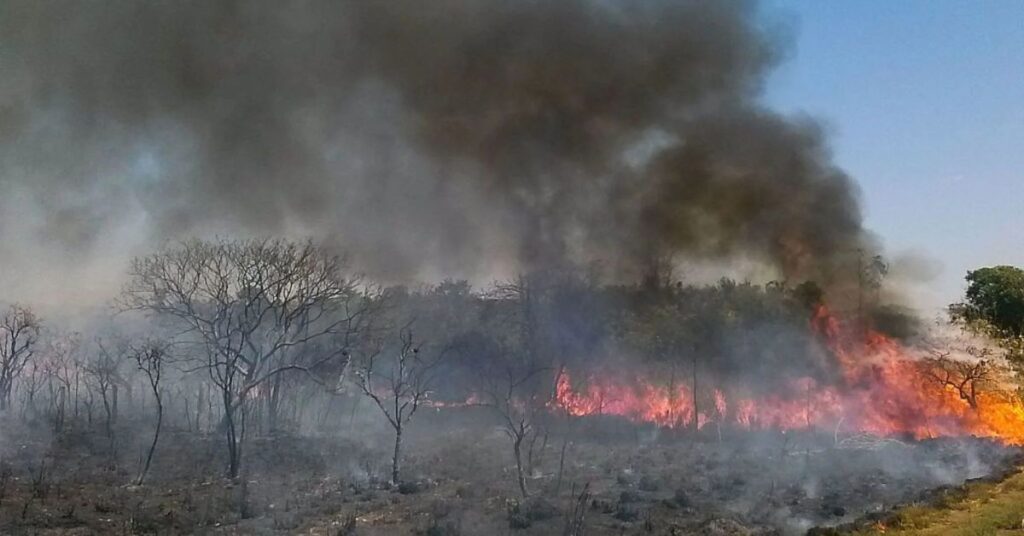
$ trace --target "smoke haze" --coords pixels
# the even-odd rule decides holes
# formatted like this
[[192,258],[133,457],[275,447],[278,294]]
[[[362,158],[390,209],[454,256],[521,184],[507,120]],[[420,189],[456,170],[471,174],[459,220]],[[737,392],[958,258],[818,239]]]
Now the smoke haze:
[[658,259],[756,260],[785,278],[834,278],[836,259],[866,244],[855,184],[832,164],[823,132],[813,120],[786,118],[764,107],[758,98],[765,77],[784,55],[787,41],[762,23],[752,2],[570,0],[560,1],[222,2],[42,2],[13,0],[0,6],[0,254],[4,259],[0,288],[6,298],[57,302],[105,299],[115,290],[126,258],[186,235],[308,235],[347,250],[367,274],[389,281],[448,276],[488,279],[539,267],[600,261],[611,275],[636,277]]

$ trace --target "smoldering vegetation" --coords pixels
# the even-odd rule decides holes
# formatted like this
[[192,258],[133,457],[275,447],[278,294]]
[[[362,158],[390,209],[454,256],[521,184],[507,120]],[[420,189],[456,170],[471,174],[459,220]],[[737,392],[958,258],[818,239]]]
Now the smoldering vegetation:
[[[856,184],[832,162],[822,127],[811,118],[783,117],[760,102],[764,78],[787,53],[787,34],[752,2],[649,1],[221,2],[12,2],[0,4],[0,300],[30,304],[3,309],[0,331],[0,531],[13,533],[150,534],[179,533],[447,534],[796,533],[813,525],[838,523],[1002,467],[1017,451],[982,439],[871,438],[841,427],[812,427],[810,403],[794,380],[844,387],[837,357],[809,319],[824,300],[868,328],[912,339],[916,323],[880,297],[884,268],[875,239],[862,227]],[[673,277],[673,268],[689,261],[748,271],[766,284],[728,280],[705,286]],[[782,400],[808,419],[746,421],[721,398]],[[607,377],[629,386],[582,408],[565,397],[567,380],[595,393]],[[621,400],[670,393],[646,412],[623,411]]]
[[[8,309],[2,320],[4,378],[0,482],[0,528],[12,533],[155,534],[167,533],[456,534],[799,534],[815,526],[845,523],[918,498],[927,490],[1000,471],[1014,462],[1018,451],[994,441],[966,437],[916,441],[909,437],[867,436],[855,429],[813,423],[795,378],[810,377],[827,384],[840,373],[839,362],[810,318],[824,297],[813,283],[795,287],[722,281],[712,286],[655,283],[607,285],[571,270],[536,272],[477,290],[458,280],[419,288],[380,286],[349,271],[346,262],[311,243],[266,240],[204,242],[195,239],[134,260],[114,314],[72,334],[19,306]],[[722,394],[791,402],[808,420],[740,422],[721,405]],[[567,398],[560,381],[572,375],[580,386],[613,376],[635,384],[628,393],[612,393],[582,414]],[[693,402],[652,414],[612,412],[625,398],[652,396],[652,386],[689,394]]]
[[[881,518],[895,505],[931,498],[934,488],[954,488],[965,480],[1011,467],[1012,451],[986,440],[934,439],[919,444],[848,439],[837,445],[829,435],[725,432],[721,441],[712,433],[698,438],[656,432],[653,428],[603,422],[597,434],[574,429],[560,488],[557,477],[561,436],[552,431],[544,448],[538,443],[529,484],[535,491],[528,500],[520,498],[514,484],[507,440],[484,409],[424,412],[410,427],[404,486],[388,487],[390,430],[371,414],[360,416],[365,400],[356,407],[356,419],[350,422],[351,407],[339,403],[334,411],[347,414],[343,426],[300,438],[283,433],[272,437],[253,435],[247,444],[245,482],[220,478],[226,460],[220,435],[173,428],[166,435],[146,486],[131,485],[145,439],[135,435],[135,419],[122,412],[118,456],[114,462],[103,431],[69,433],[62,442],[46,441],[47,432],[5,425],[19,440],[4,439],[6,482],[0,517],[7,533],[130,534],[562,534],[575,525],[578,534],[802,534],[812,527],[847,523],[865,514]],[[475,418],[451,414],[481,412]]]

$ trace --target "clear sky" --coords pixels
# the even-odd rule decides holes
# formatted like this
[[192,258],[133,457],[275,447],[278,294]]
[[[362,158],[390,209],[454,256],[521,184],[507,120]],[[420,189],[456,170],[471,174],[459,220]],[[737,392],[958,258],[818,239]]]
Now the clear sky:
[[933,280],[914,294],[923,307],[939,306],[958,299],[964,287],[963,277],[968,269],[995,264],[1024,265],[1024,1],[985,1],[917,0],[797,1],[770,0],[763,6],[768,16],[791,27],[794,49],[770,80],[766,98],[774,107],[790,113],[807,113],[823,119],[830,129],[836,161],[860,183],[868,227],[882,236],[891,257],[910,251],[930,257],[939,271]]

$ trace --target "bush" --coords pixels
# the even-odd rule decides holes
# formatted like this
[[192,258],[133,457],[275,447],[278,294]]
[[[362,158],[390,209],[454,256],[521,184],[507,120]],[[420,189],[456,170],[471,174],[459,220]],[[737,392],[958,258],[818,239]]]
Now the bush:
[[632,491],[627,490],[620,493],[619,503],[632,503],[641,501],[642,497],[637,493]]
[[517,513],[510,513],[508,518],[509,522],[509,527],[512,529],[525,529],[531,527],[531,521],[521,514]]
[[424,490],[425,486],[417,481],[408,481],[399,483],[397,490],[400,494],[406,495],[418,493]]
[[648,475],[644,475],[640,480],[638,484],[638,487],[641,491],[652,492],[658,491],[660,487],[659,483],[657,479]]
[[521,508],[521,512],[531,521],[542,521],[554,518],[559,515],[559,511],[557,507],[548,500],[542,497],[533,497],[525,502]]
[[461,530],[457,523],[449,521],[442,523],[441,523],[436,520],[427,528],[416,532],[420,536],[461,536]]
[[675,506],[679,508],[686,508],[691,506],[691,500],[688,494],[684,489],[681,488],[676,490],[673,496],[672,501]]
[[620,504],[616,510],[613,516],[616,519],[625,522],[632,522],[638,520],[640,516],[639,510],[635,507],[628,505]]
[[557,517],[560,512],[556,506],[548,500],[542,497],[533,497],[521,502],[513,502],[508,509],[508,516],[510,528],[517,529],[522,529],[530,527],[534,522],[543,521]]

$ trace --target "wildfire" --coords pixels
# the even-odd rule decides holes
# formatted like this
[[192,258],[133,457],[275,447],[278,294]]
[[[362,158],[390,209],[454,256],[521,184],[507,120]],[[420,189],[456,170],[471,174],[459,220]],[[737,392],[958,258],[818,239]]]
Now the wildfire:
[[880,436],[909,436],[916,439],[968,435],[997,438],[1009,444],[1024,445],[1024,407],[1013,394],[992,390],[979,393],[974,408],[952,388],[930,380],[924,372],[922,362],[896,341],[876,332],[859,333],[845,327],[822,305],[812,319],[812,326],[822,337],[841,369],[841,380],[834,385],[823,385],[809,377],[795,379],[785,395],[773,395],[756,399],[734,396],[714,388],[709,401],[695,403],[689,383],[671,381],[658,383],[639,376],[624,378],[620,375],[590,375],[584,385],[574,385],[567,372],[557,378],[554,405],[571,415],[614,415],[667,427],[702,426],[715,423],[750,429],[800,429],[809,427],[868,433]]

